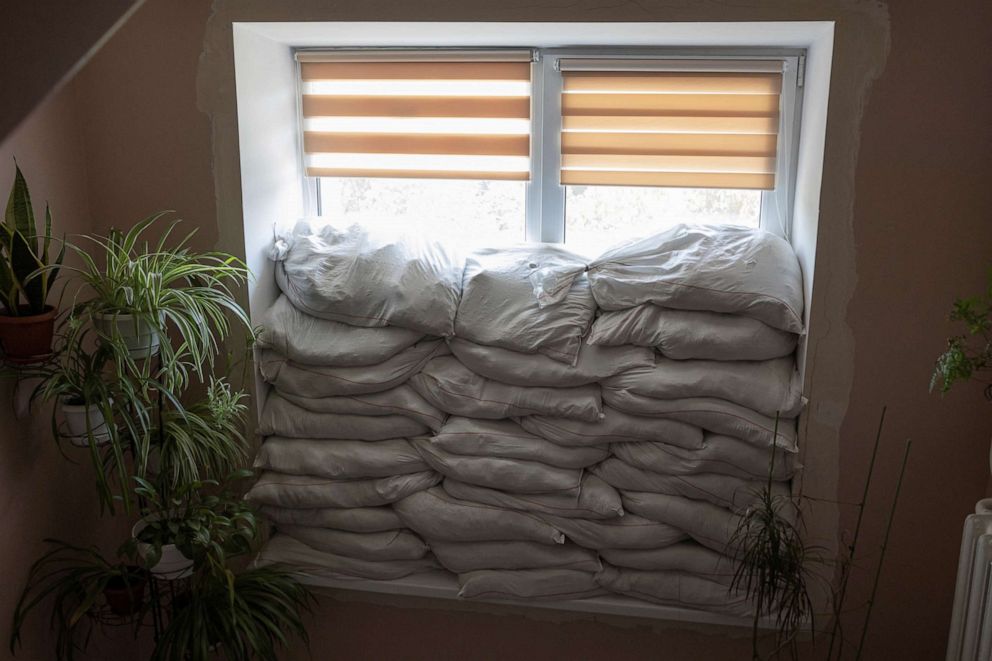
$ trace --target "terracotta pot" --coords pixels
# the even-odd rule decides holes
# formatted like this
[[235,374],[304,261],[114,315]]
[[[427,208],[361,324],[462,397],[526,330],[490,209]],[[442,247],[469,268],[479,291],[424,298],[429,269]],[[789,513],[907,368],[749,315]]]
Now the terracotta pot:
[[111,578],[103,592],[108,606],[115,615],[122,616],[133,615],[140,611],[144,600],[144,594],[147,583],[147,578],[139,572],[139,568],[135,567],[134,574],[129,574],[126,580],[123,576]]
[[0,344],[6,361],[15,364],[28,364],[42,361],[51,354],[51,348],[54,331],[54,322],[58,311],[52,306],[46,306],[44,313],[35,315],[24,314],[28,308],[21,306],[22,316],[0,315]]

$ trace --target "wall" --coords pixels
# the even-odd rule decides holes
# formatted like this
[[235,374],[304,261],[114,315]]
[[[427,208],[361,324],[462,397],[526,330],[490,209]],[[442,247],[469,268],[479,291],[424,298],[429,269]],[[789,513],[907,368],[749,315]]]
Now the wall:
[[[3,584],[0,590],[0,621],[2,628],[0,658],[7,658],[7,627],[31,564],[45,551],[44,538],[56,538],[83,545],[104,543],[112,547],[118,543],[114,523],[100,519],[95,483],[87,452],[66,444],[64,450],[70,460],[62,456],[51,435],[49,408],[36,406],[32,416],[24,420],[15,419],[12,403],[16,379],[6,376],[0,380],[0,515],[4,532],[0,537],[0,564],[4,569]],[[88,232],[91,221],[86,166],[74,93],[64,89],[44,102],[0,147],[0,186],[4,206],[14,175],[14,156],[28,182],[36,215],[42,223],[45,201],[51,205],[55,235]],[[16,658],[41,661],[51,658],[53,641],[48,632],[48,614],[40,609],[31,617],[23,634],[24,646]],[[113,639],[93,647],[93,658],[103,658],[120,650]],[[57,291],[49,301],[57,300]]]
[[[944,321],[952,297],[982,288],[992,242],[991,144],[992,60],[981,56],[992,34],[992,8],[981,0],[959,0],[952,5],[925,0],[901,0],[888,5],[850,0],[745,0],[729,3],[554,1],[493,3],[438,0],[410,4],[386,0],[328,7],[324,2],[219,2],[211,24],[209,3],[150,0],[81,73],[76,82],[90,167],[90,196],[99,226],[127,222],[157,208],[172,207],[202,226],[201,242],[239,252],[238,205],[215,195],[238,185],[236,144],[230,142],[232,108],[220,108],[212,123],[197,107],[217,109],[218,98],[233,105],[230,77],[198,77],[198,57],[223,71],[230,66],[230,20],[834,20],[838,22],[810,343],[812,399],[807,434],[837,447],[816,461],[835,462],[840,484],[809,495],[848,502],[858,499],[880,406],[889,404],[888,423],[863,544],[869,568],[875,562],[904,437],[912,436],[915,443],[872,618],[866,658],[928,659],[943,656],[962,519],[986,492],[992,419],[978,387],[963,387],[942,400],[927,393],[928,374],[952,327]],[[625,658],[746,658],[748,643],[724,632],[646,623],[532,614],[340,594],[324,601],[312,626],[314,658],[470,658],[474,657]],[[851,88],[850,70],[867,80],[880,73],[866,98]],[[855,576],[853,604],[867,599],[868,575]],[[847,630],[857,638],[862,608],[850,616]],[[884,61],[884,71],[869,71],[858,63]],[[853,524],[853,509],[842,510],[845,529]],[[308,658],[300,649],[291,658]]]

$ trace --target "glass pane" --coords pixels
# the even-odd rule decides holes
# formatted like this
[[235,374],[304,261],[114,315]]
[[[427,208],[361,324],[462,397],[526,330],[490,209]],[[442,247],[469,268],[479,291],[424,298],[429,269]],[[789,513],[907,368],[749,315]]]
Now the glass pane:
[[735,224],[758,228],[760,220],[761,191],[749,190],[595,186],[566,186],[566,242],[571,249],[592,257],[621,242],[663,231],[679,223],[712,224]]
[[488,244],[523,241],[525,233],[525,181],[494,181],[355,178],[322,178],[320,182],[321,214],[337,222],[356,223],[398,233],[419,233],[446,242],[458,243],[468,247]]

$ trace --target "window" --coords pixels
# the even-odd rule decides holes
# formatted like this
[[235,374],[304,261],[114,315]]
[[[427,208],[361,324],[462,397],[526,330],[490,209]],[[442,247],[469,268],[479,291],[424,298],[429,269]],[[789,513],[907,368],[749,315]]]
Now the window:
[[578,252],[594,257],[606,245],[663,230],[681,222],[738,224],[764,228],[788,237],[797,145],[802,52],[794,51],[709,55],[638,50],[497,49],[480,51],[425,50],[297,51],[301,76],[303,141],[312,211],[325,217],[430,234],[472,245],[525,240],[563,242]]

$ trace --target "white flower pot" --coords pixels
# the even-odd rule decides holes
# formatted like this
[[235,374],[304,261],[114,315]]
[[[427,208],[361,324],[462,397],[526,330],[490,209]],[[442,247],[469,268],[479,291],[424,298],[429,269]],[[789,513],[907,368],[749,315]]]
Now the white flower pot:
[[60,407],[64,421],[64,430],[66,435],[74,445],[85,447],[89,445],[90,433],[98,444],[107,443],[110,438],[109,427],[98,405],[77,405],[67,403],[64,398],[60,403]]
[[[148,568],[150,572],[160,578],[167,580],[174,580],[187,577],[192,574],[193,560],[187,557],[173,544],[166,544],[161,546],[161,555],[158,562],[153,566]],[[144,561],[147,557],[153,550],[152,545],[137,540],[138,534],[152,521],[158,520],[160,516],[150,516],[139,520],[132,529],[132,535],[135,539],[138,553]]]
[[145,321],[129,314],[107,313],[94,313],[93,320],[95,327],[104,335],[111,337],[120,337],[127,349],[130,357],[140,359],[150,358],[158,354],[160,347],[160,340],[158,332]]

